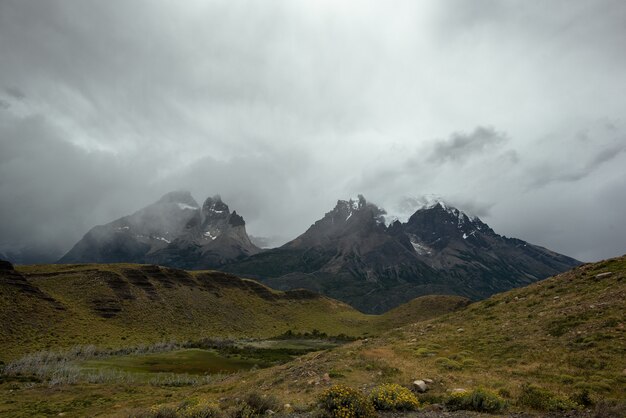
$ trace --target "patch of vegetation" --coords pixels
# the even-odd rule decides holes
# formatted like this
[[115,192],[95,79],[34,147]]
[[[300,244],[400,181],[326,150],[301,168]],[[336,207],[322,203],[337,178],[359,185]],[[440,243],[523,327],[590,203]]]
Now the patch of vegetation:
[[446,404],[447,407],[452,410],[469,410],[473,411],[494,413],[503,411],[506,408],[507,404],[505,400],[497,394],[484,388],[478,388],[468,392],[460,392],[454,393],[447,399]]
[[146,410],[136,411],[130,414],[130,418],[223,418],[224,414],[216,404],[211,403],[184,402],[177,406],[165,405],[158,405]]
[[452,371],[461,370],[463,369],[463,364],[457,361],[450,359],[446,357],[440,357],[435,360],[436,365],[437,365],[440,369]]
[[529,407],[536,410],[545,411],[566,411],[580,408],[579,405],[567,398],[556,395],[547,390],[531,384],[524,384],[522,387],[520,396],[518,398],[518,404],[522,406]]
[[419,402],[413,393],[408,389],[397,384],[383,384],[373,389],[370,395],[370,399],[376,410],[395,411],[411,411],[416,410],[419,406]]
[[376,417],[376,413],[372,404],[360,391],[344,385],[336,385],[322,392],[319,398],[318,403],[321,417],[338,418],[367,418]]

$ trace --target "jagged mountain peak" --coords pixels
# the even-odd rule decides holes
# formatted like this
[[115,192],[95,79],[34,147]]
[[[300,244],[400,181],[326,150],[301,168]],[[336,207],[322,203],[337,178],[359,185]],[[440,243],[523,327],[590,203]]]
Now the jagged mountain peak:
[[361,216],[361,219],[372,219],[379,223],[384,223],[382,216],[386,213],[383,209],[372,203],[367,201],[363,195],[359,194],[356,198],[350,198],[347,200],[338,200],[336,205],[333,210],[327,213],[324,219],[331,219],[333,223],[337,223],[348,222],[356,213],[365,214],[365,216]]
[[230,215],[230,210],[227,204],[222,201],[220,195],[215,195],[215,196],[207,198],[203,204],[202,211],[205,217],[209,219],[227,219]]

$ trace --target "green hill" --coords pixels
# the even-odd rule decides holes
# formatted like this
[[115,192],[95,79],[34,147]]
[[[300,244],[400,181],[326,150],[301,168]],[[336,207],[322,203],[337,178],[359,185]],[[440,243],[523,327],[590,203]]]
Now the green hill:
[[[497,295],[452,313],[392,330],[380,337],[354,342],[318,356],[310,356],[299,365],[315,376],[331,373],[341,377],[332,379],[332,383],[343,383],[366,390],[382,382],[393,382],[408,385],[415,379],[430,379],[434,381],[426,398],[437,401],[456,388],[472,389],[482,386],[498,391],[514,406],[528,384],[538,386],[554,395],[555,399],[575,397],[586,392],[595,400],[607,398],[623,399],[626,382],[626,256],[593,264],[586,264],[567,272],[534,284]],[[287,364],[270,371],[277,384],[271,389],[285,398],[311,398],[319,389],[297,379],[294,366]],[[258,378],[262,381],[268,378],[264,370]]]
[[372,330],[373,317],[360,313],[344,303],[303,290],[282,292],[274,291],[254,281],[215,271],[190,272],[148,265],[114,264],[85,264],[81,265],[59,265],[19,266],[15,271],[7,270],[0,271],[0,360],[6,361],[32,351],[68,348],[75,345],[93,344],[104,347],[119,347],[173,340],[191,340],[210,337],[268,337],[278,335],[290,330],[297,332],[317,330],[332,335],[343,334],[358,336]]
[[403,324],[431,318],[461,307],[463,298],[441,296],[423,297],[381,316],[363,314],[344,303],[306,290],[276,291],[254,281],[215,271],[190,272],[151,265],[119,264],[82,264],[78,265],[49,265],[19,266],[15,269],[0,270],[0,361],[7,361],[33,351],[66,349],[78,345],[95,345],[105,348],[125,347],[174,340],[182,341],[206,338],[266,338],[279,335],[291,330],[295,334],[316,331],[330,335],[363,336]]

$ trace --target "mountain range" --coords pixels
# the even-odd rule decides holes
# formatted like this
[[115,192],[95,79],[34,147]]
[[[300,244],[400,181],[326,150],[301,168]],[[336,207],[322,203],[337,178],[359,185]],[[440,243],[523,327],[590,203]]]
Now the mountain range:
[[499,235],[478,218],[438,200],[421,207],[405,222],[395,221],[386,224],[386,212],[360,195],[357,199],[339,200],[334,208],[302,234],[279,248],[261,250],[252,243],[246,232],[244,219],[217,197],[208,198],[200,208],[189,192],[172,192],[162,197],[159,201],[131,215],[92,229],[59,261],[63,263],[116,262],[148,263],[187,269],[218,269],[256,279],[273,288],[284,290],[304,288],[339,299],[366,313],[381,313],[419,296],[433,294],[453,294],[476,300],[548,277],[580,264],[577,260],[520,240]]
[[515,238],[508,238],[497,234],[477,217],[469,215],[441,201],[435,201],[417,210],[406,222],[395,221],[387,226],[385,222],[385,211],[359,195],[359,199],[339,200],[335,207],[300,236],[279,248],[265,251],[222,267],[226,271],[255,278],[276,289],[306,288],[346,302],[364,312],[371,313],[383,312],[419,296],[430,294],[452,294],[467,297],[474,300],[483,299],[493,294],[531,283],[569,269],[581,263],[577,260]]

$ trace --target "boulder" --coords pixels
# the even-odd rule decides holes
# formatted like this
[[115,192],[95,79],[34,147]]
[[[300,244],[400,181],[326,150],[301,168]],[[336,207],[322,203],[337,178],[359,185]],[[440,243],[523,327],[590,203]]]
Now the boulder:
[[422,393],[427,391],[428,389],[428,387],[425,381],[423,380],[414,380],[412,384],[414,391]]

